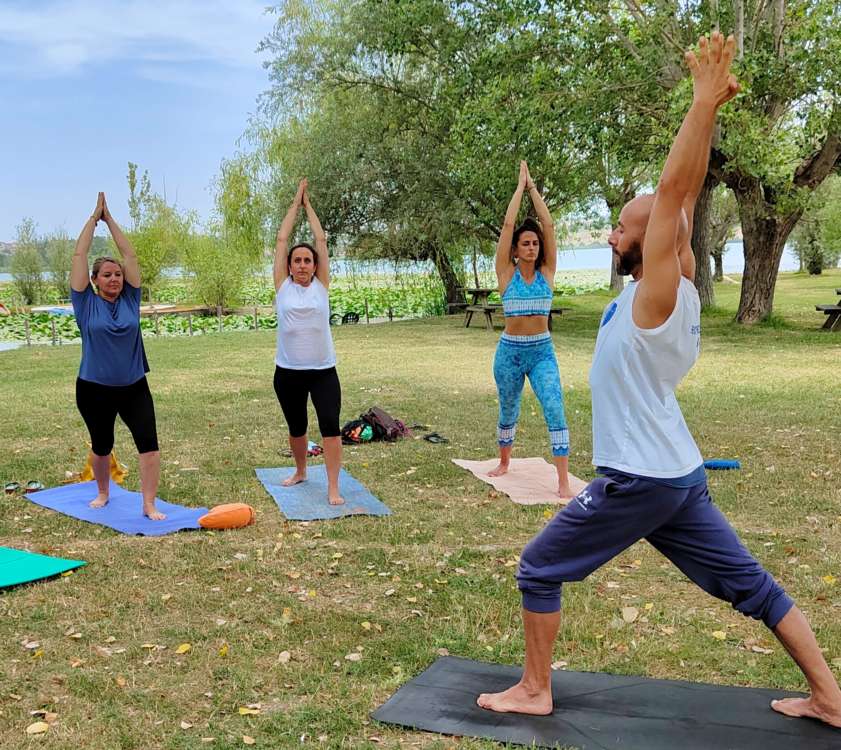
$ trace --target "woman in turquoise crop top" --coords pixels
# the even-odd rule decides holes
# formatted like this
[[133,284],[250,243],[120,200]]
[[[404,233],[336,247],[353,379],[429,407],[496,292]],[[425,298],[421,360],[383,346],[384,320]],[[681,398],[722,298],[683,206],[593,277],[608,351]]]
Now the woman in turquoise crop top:
[[[494,360],[494,375],[497,387],[499,404],[498,439],[500,463],[489,475],[498,476],[508,472],[524,382],[527,377],[541,405],[548,430],[553,458],[558,474],[558,493],[564,500],[572,497],[568,472],[569,436],[564,412],[563,395],[557,362],[548,327],[548,316],[551,309],[557,256],[557,247],[552,216],[530,176],[526,162],[522,160],[517,188],[508,207],[496,251],[496,270],[505,318],[505,328],[497,348]],[[527,189],[541,223],[528,218],[518,227],[514,227],[523,196]]]

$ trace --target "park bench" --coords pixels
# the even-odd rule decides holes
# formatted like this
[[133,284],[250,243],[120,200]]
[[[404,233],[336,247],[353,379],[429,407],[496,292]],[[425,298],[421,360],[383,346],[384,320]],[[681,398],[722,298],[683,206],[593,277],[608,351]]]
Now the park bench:
[[[823,304],[815,306],[817,311],[822,312],[827,316],[822,329],[832,331],[837,331],[841,330],[841,304]],[[841,288],[837,288],[835,293],[841,296]]]

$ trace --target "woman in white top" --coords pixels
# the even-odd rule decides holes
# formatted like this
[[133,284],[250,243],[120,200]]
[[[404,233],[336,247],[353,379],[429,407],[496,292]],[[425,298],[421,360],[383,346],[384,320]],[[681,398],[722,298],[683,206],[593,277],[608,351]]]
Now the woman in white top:
[[[341,404],[341,389],[335,365],[336,357],[329,325],[329,259],[325,234],[307,195],[307,180],[303,179],[277,234],[274,276],[278,325],[276,362],[274,388],[289,429],[289,441],[296,466],[295,474],[283,482],[287,487],[306,480],[307,464],[307,401],[312,398],[322,436],[328,483],[328,501],[335,506],[343,503],[338,484],[342,455],[339,419]],[[289,238],[293,231],[301,206],[305,211],[314,239],[314,247],[307,243],[300,243],[288,249]]]

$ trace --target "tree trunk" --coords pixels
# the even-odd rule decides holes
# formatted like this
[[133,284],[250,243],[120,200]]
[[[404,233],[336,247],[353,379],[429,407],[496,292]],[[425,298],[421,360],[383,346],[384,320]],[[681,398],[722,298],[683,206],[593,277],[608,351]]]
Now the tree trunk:
[[472,251],[472,267],[474,276],[475,286],[476,288],[480,288],[480,282],[478,270],[478,254],[476,246],[474,244]]
[[438,272],[443,284],[445,292],[445,304],[465,302],[464,294],[461,290],[461,284],[458,276],[444,247],[435,242],[430,249],[430,255]]
[[761,185],[758,180],[743,180],[734,190],[739,205],[743,236],[745,263],[739,307],[736,317],[737,321],[744,324],[753,324],[767,319],[772,313],[775,287],[779,265],[787,238],[802,214],[802,208],[783,216],[776,215],[773,205],[766,202]]
[[[609,210],[611,219],[611,228],[615,227],[618,221],[618,216],[625,204],[634,198],[636,194],[636,185],[625,182],[619,189],[603,189],[603,196]],[[617,259],[611,253],[610,290],[617,293],[623,292],[624,287],[624,277],[618,274],[616,268]]]
[[616,259],[611,253],[610,290],[619,294],[624,288],[624,277],[618,274],[616,266]]
[[691,244],[696,261],[695,282],[703,309],[715,306],[715,297],[710,261],[712,239],[710,231],[710,212],[712,205],[713,193],[719,180],[708,172],[695,204],[693,230],[691,240]]
[[723,258],[725,247],[724,245],[716,251],[712,253],[715,265],[714,277],[714,281],[719,282],[723,280]]

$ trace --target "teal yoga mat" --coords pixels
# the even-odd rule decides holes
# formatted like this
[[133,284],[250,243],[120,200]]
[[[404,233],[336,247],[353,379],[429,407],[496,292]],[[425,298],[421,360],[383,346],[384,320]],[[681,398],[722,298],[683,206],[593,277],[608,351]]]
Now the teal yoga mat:
[[64,572],[86,565],[85,561],[58,558],[0,546],[0,588],[4,588],[55,576]]

